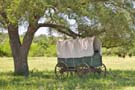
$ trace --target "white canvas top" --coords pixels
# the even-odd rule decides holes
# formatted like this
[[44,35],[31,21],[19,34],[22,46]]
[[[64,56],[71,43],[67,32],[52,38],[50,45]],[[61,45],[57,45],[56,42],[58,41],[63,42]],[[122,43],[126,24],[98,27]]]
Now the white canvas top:
[[[59,58],[77,58],[87,56],[93,56],[94,54],[94,46],[93,45],[95,44],[93,44],[95,41],[94,42],[95,38],[96,37],[92,37],[90,38],[79,39],[67,40],[62,40],[57,42],[57,54]],[[94,45],[99,47],[96,49],[101,49],[100,46],[101,45]]]

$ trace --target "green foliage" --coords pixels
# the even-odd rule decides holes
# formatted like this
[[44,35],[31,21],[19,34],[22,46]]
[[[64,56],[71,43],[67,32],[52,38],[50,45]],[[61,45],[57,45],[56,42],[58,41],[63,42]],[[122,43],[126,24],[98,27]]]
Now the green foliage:
[[7,57],[11,56],[11,50],[9,44],[8,35],[6,34],[1,34],[0,37],[0,44],[1,42],[0,47],[0,56],[9,56]]
[[29,56],[33,57],[31,56],[37,55],[38,56],[40,54],[38,49],[39,49],[38,45],[36,43],[32,43],[29,54]]
[[34,56],[38,57],[43,56],[52,57],[56,56],[56,39],[58,38],[52,37],[48,37],[44,35],[40,35],[42,36],[35,37],[32,45],[30,51],[29,56],[33,56],[36,57]]
[[46,49],[45,53],[47,54],[44,56],[51,57],[53,57],[51,56],[56,57],[57,56],[56,51],[56,45],[51,45]]

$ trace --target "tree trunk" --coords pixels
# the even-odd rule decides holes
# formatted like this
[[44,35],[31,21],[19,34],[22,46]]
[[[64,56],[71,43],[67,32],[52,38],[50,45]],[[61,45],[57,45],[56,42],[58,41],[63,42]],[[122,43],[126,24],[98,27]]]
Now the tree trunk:
[[23,40],[22,44],[21,44],[18,31],[18,27],[16,27],[13,25],[9,25],[8,30],[9,37],[10,43],[11,48],[14,61],[14,70],[15,74],[23,75],[28,76],[29,74],[29,69],[27,59],[28,54],[32,41],[34,36],[34,32],[30,32],[32,31],[31,28],[28,28],[28,30],[25,35]]

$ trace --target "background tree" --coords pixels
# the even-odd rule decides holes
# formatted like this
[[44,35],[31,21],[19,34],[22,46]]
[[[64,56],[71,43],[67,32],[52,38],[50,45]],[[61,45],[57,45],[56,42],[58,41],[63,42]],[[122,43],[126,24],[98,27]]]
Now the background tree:
[[[29,51],[35,32],[41,27],[46,27],[55,28],[56,31],[72,37],[74,38],[79,37],[87,37],[95,35],[99,36],[103,41],[105,46],[107,47],[120,45],[126,42],[130,41],[134,33],[135,32],[131,29],[132,23],[132,15],[131,11],[133,6],[131,0],[1,0],[0,3],[0,26],[8,30],[10,44],[14,61],[14,69],[16,74],[23,74],[27,76],[29,73],[27,58]],[[22,42],[21,43],[19,35],[18,30],[20,25],[22,25],[26,26],[27,30],[25,34]],[[74,26],[72,23],[71,25],[71,20],[74,21]],[[41,20],[45,20],[42,23]]]

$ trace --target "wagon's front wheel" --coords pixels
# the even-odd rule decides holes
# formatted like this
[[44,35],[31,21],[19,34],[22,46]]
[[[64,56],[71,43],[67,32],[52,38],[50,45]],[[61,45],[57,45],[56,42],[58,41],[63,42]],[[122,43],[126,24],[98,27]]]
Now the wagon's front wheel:
[[82,64],[76,67],[76,69],[77,75],[81,77],[89,73],[89,66],[86,64]]
[[66,64],[62,63],[57,63],[55,67],[55,73],[56,77],[61,79],[67,77],[68,75],[68,68]]

